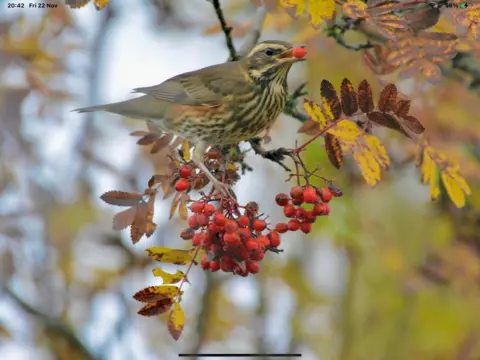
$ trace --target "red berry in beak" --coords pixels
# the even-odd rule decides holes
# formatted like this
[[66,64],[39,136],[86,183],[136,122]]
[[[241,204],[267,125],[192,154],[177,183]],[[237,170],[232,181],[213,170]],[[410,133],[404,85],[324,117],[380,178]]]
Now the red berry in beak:
[[301,58],[305,57],[305,56],[307,52],[304,47],[297,47],[293,49],[293,53],[292,51],[294,57],[297,58],[301,59]]

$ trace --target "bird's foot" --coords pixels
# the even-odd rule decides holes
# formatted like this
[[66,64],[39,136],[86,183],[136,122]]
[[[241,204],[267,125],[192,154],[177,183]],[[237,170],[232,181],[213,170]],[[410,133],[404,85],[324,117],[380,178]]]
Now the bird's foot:
[[292,171],[282,162],[285,160],[285,156],[291,155],[291,151],[282,147],[277,149],[270,150],[266,150],[262,147],[260,143],[261,139],[259,138],[252,138],[249,142],[253,149],[255,153],[263,157],[264,158],[272,161],[279,164],[281,166],[287,171]]

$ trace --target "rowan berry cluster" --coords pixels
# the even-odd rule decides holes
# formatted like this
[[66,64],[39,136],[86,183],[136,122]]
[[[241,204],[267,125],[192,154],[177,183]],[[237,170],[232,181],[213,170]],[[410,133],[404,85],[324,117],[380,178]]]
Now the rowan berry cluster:
[[246,277],[249,273],[254,274],[260,270],[259,263],[264,257],[266,251],[278,252],[277,248],[280,244],[280,236],[277,232],[268,228],[267,222],[258,215],[258,204],[252,201],[245,206],[240,206],[233,202],[227,202],[222,204],[221,208],[216,208],[208,201],[208,197],[203,197],[202,200],[193,201],[190,207],[192,214],[188,220],[188,228],[181,233],[181,237],[185,240],[192,240],[193,246],[203,248],[207,253],[200,265],[205,270],[230,272]]
[[310,232],[313,224],[319,216],[328,216],[330,212],[329,202],[333,197],[337,197],[342,195],[339,189],[332,187],[328,187],[319,188],[311,186],[293,186],[290,191],[290,196],[283,193],[277,194],[275,200],[278,205],[283,207],[283,212],[286,217],[291,219],[285,223],[280,223],[275,226],[275,231],[281,234],[290,231],[295,231],[300,230],[307,235]]

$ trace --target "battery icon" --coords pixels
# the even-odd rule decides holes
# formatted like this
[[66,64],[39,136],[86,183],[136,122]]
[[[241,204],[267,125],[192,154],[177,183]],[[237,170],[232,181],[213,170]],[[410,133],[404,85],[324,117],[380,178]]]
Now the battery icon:
[[461,3],[460,6],[460,8],[464,8],[462,9],[467,8],[468,4],[466,3]]

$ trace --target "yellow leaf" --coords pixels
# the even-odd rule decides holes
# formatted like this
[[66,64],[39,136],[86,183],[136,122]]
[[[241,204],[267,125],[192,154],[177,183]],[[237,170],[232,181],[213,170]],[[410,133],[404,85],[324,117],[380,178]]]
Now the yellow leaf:
[[376,185],[380,179],[380,174],[381,172],[380,167],[372,153],[367,151],[366,152],[356,151],[353,155],[354,159],[359,167],[364,178],[368,185],[372,186],[372,187]]
[[431,164],[430,177],[430,192],[431,198],[432,200],[436,200],[440,194],[439,181],[439,174],[437,170],[437,168],[434,162],[432,160]]
[[[309,0],[308,6],[308,10],[310,14],[311,18],[311,22],[313,26],[317,26],[321,24],[324,20],[332,18],[333,14],[335,10],[335,4],[334,0]],[[297,10],[298,13],[298,7]]]
[[176,302],[174,305],[169,315],[168,324],[168,328],[169,332],[174,339],[177,340],[179,339],[184,328],[185,322],[185,315],[180,303]]
[[[442,181],[447,192],[450,198],[455,205],[459,208],[465,207],[465,194],[469,195],[471,192],[465,193],[463,188],[461,187],[467,184],[464,179],[460,177],[456,174],[448,171],[444,171],[441,175]],[[461,178],[461,185],[456,181]],[[468,188],[468,184],[466,189],[471,190]]]
[[286,8],[295,7],[296,5],[296,14],[294,15],[298,16],[302,14],[305,11],[306,7],[306,0],[280,0],[280,5]]
[[137,292],[133,297],[135,300],[147,303],[151,303],[159,301],[165,299],[172,299],[183,293],[183,291],[179,289],[179,287],[172,285],[163,285],[159,286],[151,286],[143,289]]
[[167,272],[160,268],[156,268],[152,270],[154,276],[157,277],[161,277],[163,282],[163,284],[174,284],[182,280],[185,276],[185,275],[182,271],[178,270],[175,274],[171,274]]
[[365,135],[364,137],[364,141],[370,150],[375,156],[375,157],[378,162],[382,167],[387,168],[390,164],[390,159],[388,154],[384,146],[376,136],[372,135]]
[[421,173],[421,181],[424,185],[425,184],[429,183],[430,179],[432,176],[432,169],[435,169],[435,164],[432,159],[431,154],[432,149],[428,146],[427,146],[423,149],[423,153],[421,157],[420,169]]
[[347,120],[342,120],[326,132],[338,137],[341,141],[343,140],[348,141],[353,140],[362,135],[363,133],[355,123],[351,121]]
[[186,140],[184,140],[182,145],[183,157],[185,161],[189,161],[190,159],[190,145],[188,141]]
[[320,129],[323,129],[327,124],[327,120],[321,109],[318,105],[311,101],[305,98],[304,102],[304,106],[305,110],[312,120],[320,125]]
[[322,97],[322,101],[323,111],[327,119],[327,122],[330,122],[335,120],[335,118],[333,114],[330,106],[327,99],[324,97]]
[[110,0],[94,0],[94,4],[97,10],[101,10],[107,6],[109,4]]
[[154,246],[146,249],[147,255],[160,262],[176,264],[177,265],[185,265],[191,262],[193,258],[192,252],[187,250],[174,249],[163,247]]

